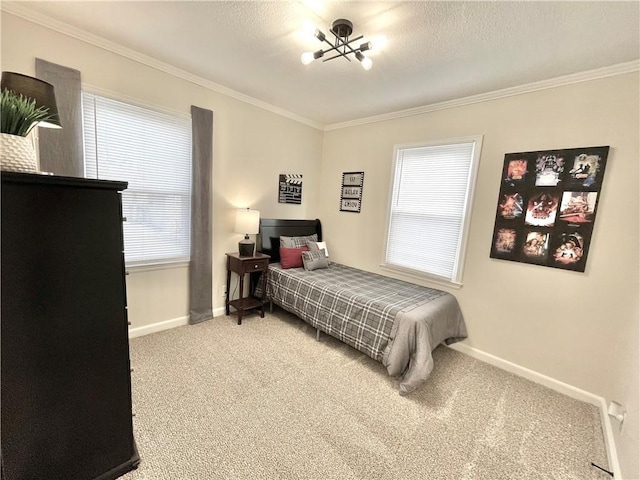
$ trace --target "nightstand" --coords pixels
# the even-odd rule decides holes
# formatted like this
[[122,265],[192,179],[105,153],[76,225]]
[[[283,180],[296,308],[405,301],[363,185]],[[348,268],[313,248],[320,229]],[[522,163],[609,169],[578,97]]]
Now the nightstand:
[[[240,256],[239,253],[227,253],[227,266],[226,299],[225,303],[226,309],[226,315],[230,315],[230,305],[236,309],[238,316],[238,324],[240,326],[244,312],[253,309],[260,308],[261,314],[261,318],[264,318],[264,300],[253,296],[251,291],[248,297],[243,298],[244,292],[244,278],[247,273],[253,273],[262,272],[263,291],[266,295],[267,274],[270,256],[257,252],[252,256]],[[229,301],[231,279],[231,271],[239,275],[239,299]]]

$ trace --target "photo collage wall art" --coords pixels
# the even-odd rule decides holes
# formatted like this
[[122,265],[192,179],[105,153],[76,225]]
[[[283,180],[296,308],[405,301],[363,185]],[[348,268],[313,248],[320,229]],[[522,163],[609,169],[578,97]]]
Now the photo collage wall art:
[[585,268],[600,196],[609,146],[593,147],[518,153],[510,153],[505,155],[494,228],[490,257],[582,272]]

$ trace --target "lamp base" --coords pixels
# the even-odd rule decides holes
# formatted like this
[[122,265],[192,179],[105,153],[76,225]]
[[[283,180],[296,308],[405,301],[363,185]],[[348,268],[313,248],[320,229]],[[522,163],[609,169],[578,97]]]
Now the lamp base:
[[244,239],[238,243],[239,251],[239,255],[242,256],[253,256],[254,252],[255,243],[250,240],[248,236],[247,234]]

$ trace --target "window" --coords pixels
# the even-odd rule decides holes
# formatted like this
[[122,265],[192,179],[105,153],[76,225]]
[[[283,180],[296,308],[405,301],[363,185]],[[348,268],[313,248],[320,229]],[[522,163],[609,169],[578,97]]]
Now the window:
[[455,284],[461,284],[464,257],[474,188],[481,146],[482,136],[437,142],[398,146],[394,150],[394,166],[392,178],[393,182],[388,215],[388,224],[384,266]]
[[83,110],[85,161],[85,174],[87,178],[128,181],[128,188],[122,193],[123,215],[127,219],[123,224],[126,264],[134,265],[188,261],[190,254],[191,164],[191,120],[187,117],[163,113],[83,92]]

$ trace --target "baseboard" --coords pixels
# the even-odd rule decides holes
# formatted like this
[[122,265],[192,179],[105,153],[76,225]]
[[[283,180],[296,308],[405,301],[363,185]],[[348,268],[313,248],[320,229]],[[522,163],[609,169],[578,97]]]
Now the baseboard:
[[129,338],[134,338],[165,330],[178,327],[180,326],[187,325],[189,317],[188,316],[184,316],[168,320],[129,329]]
[[[129,338],[134,338],[165,330],[182,326],[188,324],[189,316],[184,316],[139,327],[129,328]],[[213,310],[213,316],[216,317],[225,314],[225,307],[221,307]]]
[[555,379],[474,348],[462,343],[449,344],[449,347],[464,354],[544,386],[575,399],[597,406],[600,412],[604,438],[610,469],[613,473],[615,479],[622,479],[612,428],[611,419],[607,412],[607,403],[605,398],[580,389]]
[[622,480],[622,476],[613,434],[611,418],[608,414],[607,403],[605,398],[599,396],[600,404],[599,403],[600,413],[602,423],[605,442],[610,468],[614,475],[614,479]]

